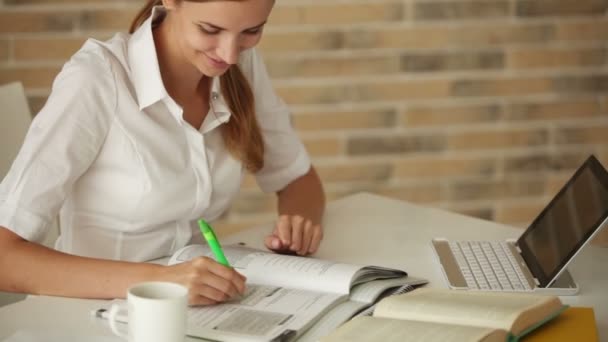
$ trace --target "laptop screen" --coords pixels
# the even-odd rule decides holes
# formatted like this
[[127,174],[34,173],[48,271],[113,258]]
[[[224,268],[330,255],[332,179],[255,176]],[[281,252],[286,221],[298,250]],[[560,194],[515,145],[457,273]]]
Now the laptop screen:
[[604,222],[608,216],[608,174],[595,157],[591,156],[579,169],[532,223],[516,242],[522,251],[522,256],[532,272],[538,279],[542,288],[550,284],[576,253]]

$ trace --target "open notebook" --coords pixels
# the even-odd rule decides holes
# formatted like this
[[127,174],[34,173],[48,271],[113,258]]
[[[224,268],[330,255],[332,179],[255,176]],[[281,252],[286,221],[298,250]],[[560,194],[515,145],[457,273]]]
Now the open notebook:
[[566,268],[576,255],[600,230],[608,221],[608,172],[592,154],[583,164],[517,240],[501,242],[493,241],[449,241],[445,239],[433,239],[432,245],[450,287],[454,289],[505,291],[530,291],[548,293],[558,295],[570,295],[578,293],[578,287]]

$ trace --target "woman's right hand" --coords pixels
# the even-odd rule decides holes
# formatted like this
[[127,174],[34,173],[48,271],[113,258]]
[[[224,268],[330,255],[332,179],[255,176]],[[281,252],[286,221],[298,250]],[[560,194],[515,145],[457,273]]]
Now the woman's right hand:
[[245,283],[246,278],[234,269],[223,265],[208,257],[198,257],[189,261],[166,267],[164,270],[163,280],[171,281],[183,285],[189,290],[189,305],[209,305],[223,302],[244,294],[246,287]]

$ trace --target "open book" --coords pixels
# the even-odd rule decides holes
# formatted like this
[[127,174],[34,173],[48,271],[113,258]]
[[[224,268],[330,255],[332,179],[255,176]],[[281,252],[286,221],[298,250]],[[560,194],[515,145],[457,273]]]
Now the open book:
[[322,342],[363,341],[421,341],[425,342],[436,341],[477,341],[492,342],[517,341],[523,336],[556,317],[567,308],[556,296],[545,296],[521,293],[495,292],[469,292],[441,289],[429,289],[423,288],[404,294],[385,298],[378,303],[372,316],[357,317],[341,326],[336,331],[321,339]]
[[[359,311],[375,303],[377,299],[402,286],[424,284],[425,280],[410,277],[402,270],[371,266],[364,266],[326,261],[308,257],[275,254],[270,252],[237,245],[228,245],[223,248],[226,257],[232,266],[247,277],[247,291],[240,299],[216,305],[189,308],[187,335],[222,341],[283,341],[299,337],[325,314],[340,304],[346,305],[339,315],[317,329],[319,333],[327,333]],[[170,265],[187,261],[199,256],[213,257],[211,250],[205,245],[190,245],[176,252],[169,260]]]

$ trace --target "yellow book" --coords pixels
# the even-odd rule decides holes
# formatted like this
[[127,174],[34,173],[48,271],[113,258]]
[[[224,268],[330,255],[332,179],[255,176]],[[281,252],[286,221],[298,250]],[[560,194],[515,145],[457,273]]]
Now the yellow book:
[[541,342],[578,341],[595,342],[599,340],[594,313],[593,308],[585,307],[570,307],[553,320],[549,322],[540,329],[533,331],[522,340],[524,342]]
[[490,292],[472,292],[441,289],[433,289],[421,288],[406,294],[387,297],[379,302],[372,316],[360,316],[346,323],[320,341],[325,342],[340,342],[379,341],[385,342],[410,341],[432,342],[447,341],[475,341],[492,342],[517,341],[534,330],[560,315],[566,308],[557,296],[547,296],[524,293]]

